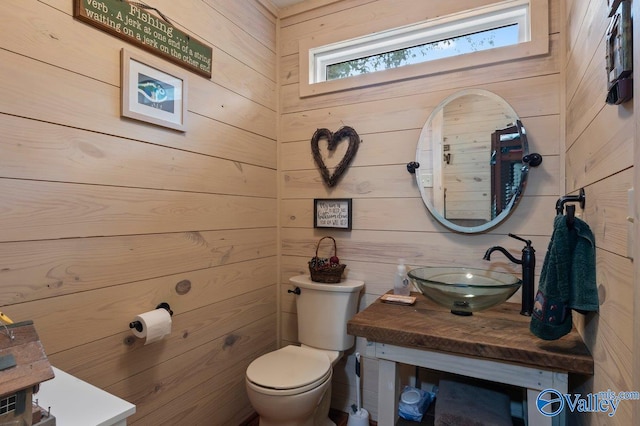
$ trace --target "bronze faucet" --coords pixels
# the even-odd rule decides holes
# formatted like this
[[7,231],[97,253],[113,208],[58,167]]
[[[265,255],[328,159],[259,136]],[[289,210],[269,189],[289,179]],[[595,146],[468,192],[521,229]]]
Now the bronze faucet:
[[501,251],[508,259],[514,263],[522,265],[522,305],[520,315],[531,316],[533,310],[534,296],[535,253],[535,251],[531,245],[531,240],[526,240],[516,235],[509,233],[508,236],[526,243],[526,245],[522,250],[522,255],[519,261],[504,248],[500,246],[491,246],[486,252],[483,258],[485,260],[490,260],[491,253],[495,251]]

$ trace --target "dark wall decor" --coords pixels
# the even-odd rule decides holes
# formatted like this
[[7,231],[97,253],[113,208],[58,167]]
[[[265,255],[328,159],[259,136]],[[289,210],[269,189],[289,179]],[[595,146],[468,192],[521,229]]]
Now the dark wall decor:
[[[212,48],[202,43],[174,27],[162,13],[156,9],[142,3],[119,0],[74,0],[74,17],[113,35],[173,62],[200,75],[210,78],[212,67]],[[157,12],[161,17],[154,16],[143,9],[151,9]]]
[[[361,141],[356,131],[352,127],[344,126],[334,133],[325,128],[317,129],[311,140],[311,147],[314,160],[320,171],[322,178],[329,187],[335,186],[350,164],[354,157]],[[344,138],[349,138],[349,146],[344,156],[331,175],[325,164],[319,149],[319,140],[327,140],[329,151],[333,151]]]
[[632,39],[633,32],[632,29],[630,0],[609,0],[609,16],[611,19],[606,35],[606,67],[608,86],[608,91],[606,99],[606,103],[618,105],[628,101],[633,97],[633,78],[632,74],[633,66],[632,50],[633,52]]

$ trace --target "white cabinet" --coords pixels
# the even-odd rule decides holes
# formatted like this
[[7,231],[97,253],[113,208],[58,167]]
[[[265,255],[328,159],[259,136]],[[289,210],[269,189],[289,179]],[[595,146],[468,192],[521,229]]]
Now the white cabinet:
[[34,400],[38,400],[38,405],[46,410],[50,408],[52,414],[56,419],[57,426],[126,426],[127,418],[135,413],[136,409],[135,405],[126,401],[54,367],[55,378],[41,383],[40,389],[34,396]]

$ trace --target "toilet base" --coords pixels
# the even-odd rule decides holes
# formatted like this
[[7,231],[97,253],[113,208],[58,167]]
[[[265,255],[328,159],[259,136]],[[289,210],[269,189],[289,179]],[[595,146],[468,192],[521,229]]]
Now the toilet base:
[[247,386],[249,398],[254,408],[260,417],[259,426],[337,426],[329,417],[329,413],[331,401],[331,373],[319,387],[300,394],[281,397],[258,394],[253,391],[251,383],[247,381]]
[[304,421],[295,420],[290,422],[283,421],[282,419],[278,419],[274,420],[266,419],[261,416],[259,422],[259,426],[337,426],[329,417],[329,413],[331,400],[331,387],[330,384],[315,412],[314,416]]
[[336,426],[336,424],[329,418],[329,414],[331,401],[331,382],[328,388],[319,405],[314,417],[314,426]]

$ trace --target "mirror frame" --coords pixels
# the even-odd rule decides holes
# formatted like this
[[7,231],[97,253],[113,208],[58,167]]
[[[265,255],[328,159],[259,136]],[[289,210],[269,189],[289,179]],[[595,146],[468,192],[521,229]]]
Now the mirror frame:
[[432,201],[425,193],[421,180],[421,175],[419,172],[415,173],[416,177],[416,182],[422,199],[426,207],[434,218],[441,224],[452,231],[469,234],[485,232],[494,228],[503,222],[515,209],[523,195],[527,182],[529,169],[529,165],[524,159],[529,156],[529,150],[526,131],[513,107],[506,101],[495,93],[482,89],[465,89],[456,92],[446,98],[436,106],[428,118],[422,129],[418,142],[416,150],[416,163],[420,164],[420,155],[423,146],[428,143],[432,143],[428,138],[429,133],[429,128],[435,116],[450,102],[461,97],[469,95],[480,95],[489,97],[495,100],[502,102],[517,119],[513,125],[517,126],[522,143],[523,155],[520,184],[517,190],[501,213],[491,220],[481,225],[473,226],[461,226],[447,219],[439,212],[435,208]]

